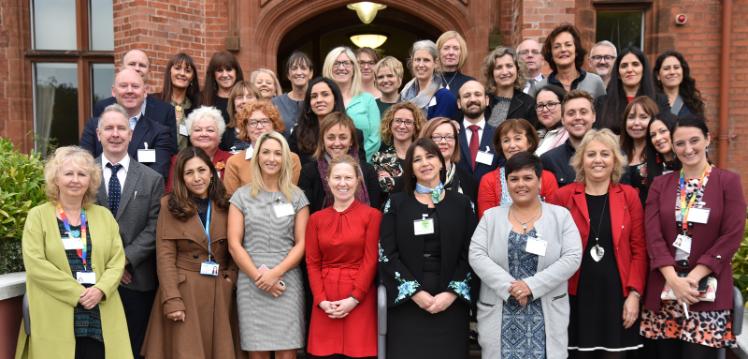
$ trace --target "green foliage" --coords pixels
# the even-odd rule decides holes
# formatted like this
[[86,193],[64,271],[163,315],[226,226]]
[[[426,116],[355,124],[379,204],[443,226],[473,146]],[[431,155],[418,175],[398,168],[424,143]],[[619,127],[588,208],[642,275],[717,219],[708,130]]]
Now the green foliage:
[[0,138],[0,274],[13,272],[24,271],[21,253],[21,239],[25,221],[29,210],[45,200],[43,168],[44,164],[38,154],[26,155],[15,150],[9,139]]
[[739,249],[733,258],[732,263],[733,271],[734,285],[739,288],[743,296],[744,300],[748,300],[748,224],[744,232],[744,237]]

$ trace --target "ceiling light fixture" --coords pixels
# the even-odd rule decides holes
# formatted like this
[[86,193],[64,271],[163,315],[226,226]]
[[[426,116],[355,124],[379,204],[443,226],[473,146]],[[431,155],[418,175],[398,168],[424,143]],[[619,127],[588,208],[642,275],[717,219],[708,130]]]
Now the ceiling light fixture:
[[359,48],[367,47],[375,49],[381,46],[386,42],[388,38],[386,35],[378,34],[359,34],[350,36],[350,40]]
[[386,8],[388,6],[378,3],[365,1],[349,4],[348,3],[347,8],[356,12],[360,20],[365,24],[369,24],[373,21],[376,16],[378,11]]

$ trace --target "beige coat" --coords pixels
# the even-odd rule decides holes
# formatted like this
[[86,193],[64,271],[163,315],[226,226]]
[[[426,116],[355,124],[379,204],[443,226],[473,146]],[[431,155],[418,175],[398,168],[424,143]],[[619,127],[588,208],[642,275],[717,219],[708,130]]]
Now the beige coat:
[[[228,159],[224,170],[223,183],[228,194],[231,195],[240,187],[248,183],[252,177],[249,168],[249,162],[251,161],[246,159],[246,150],[242,150]],[[294,184],[298,184],[301,168],[301,163],[299,157],[295,153],[291,153],[292,171],[292,181]]]

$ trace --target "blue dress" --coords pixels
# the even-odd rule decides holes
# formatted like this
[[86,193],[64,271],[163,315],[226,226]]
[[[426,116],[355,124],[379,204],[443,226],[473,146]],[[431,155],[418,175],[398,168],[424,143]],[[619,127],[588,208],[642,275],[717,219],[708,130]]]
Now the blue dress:
[[[542,359],[546,357],[545,332],[543,312],[540,300],[532,300],[524,308],[511,296],[503,307],[501,330],[501,359]],[[538,263],[538,256],[525,251],[528,236],[536,236],[534,228],[526,234],[519,234],[511,230],[508,241],[508,251],[509,273],[515,278],[520,279],[530,277],[536,274]]]

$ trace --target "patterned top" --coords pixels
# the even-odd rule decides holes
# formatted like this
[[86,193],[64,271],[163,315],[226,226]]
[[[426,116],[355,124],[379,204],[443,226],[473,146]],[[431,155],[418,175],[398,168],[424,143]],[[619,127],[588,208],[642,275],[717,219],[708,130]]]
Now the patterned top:
[[511,98],[501,97],[496,96],[494,98],[496,102],[493,108],[491,109],[490,116],[487,120],[488,124],[496,128],[497,128],[499,124],[505,120],[508,114],[511,102]]
[[[703,180],[703,184],[699,190],[699,178],[686,179],[686,201],[688,204],[692,197],[696,196],[694,204],[694,208],[704,208],[704,203],[702,199],[705,188],[708,182],[708,176],[705,176]],[[679,187],[675,190],[678,192],[676,196],[675,211],[676,224],[680,229],[681,223],[681,206],[680,189]],[[688,260],[690,254],[676,247],[675,260]],[[689,231],[693,223],[689,222]]]
[[382,146],[378,152],[372,157],[372,164],[377,172],[383,171],[390,175],[387,177],[379,177],[378,181],[381,191],[387,193],[391,193],[395,189],[397,180],[403,173],[403,166],[404,160],[397,157],[396,148],[392,145],[388,145],[382,144]]
[[[101,317],[98,305],[89,310],[85,309],[82,305],[78,304],[74,309],[74,331],[75,337],[84,337],[93,339],[103,343],[103,339],[101,323]],[[71,275],[76,279],[76,273],[84,270],[83,263],[76,250],[65,250],[66,254],[71,271]],[[86,233],[87,257],[87,263],[91,263],[92,244],[89,229]],[[69,233],[66,230],[62,220],[57,217],[57,222],[61,237],[68,237]],[[80,231],[81,227],[70,225],[70,229],[73,234],[73,237],[80,236]],[[88,287],[93,285],[86,284],[83,286]]]

